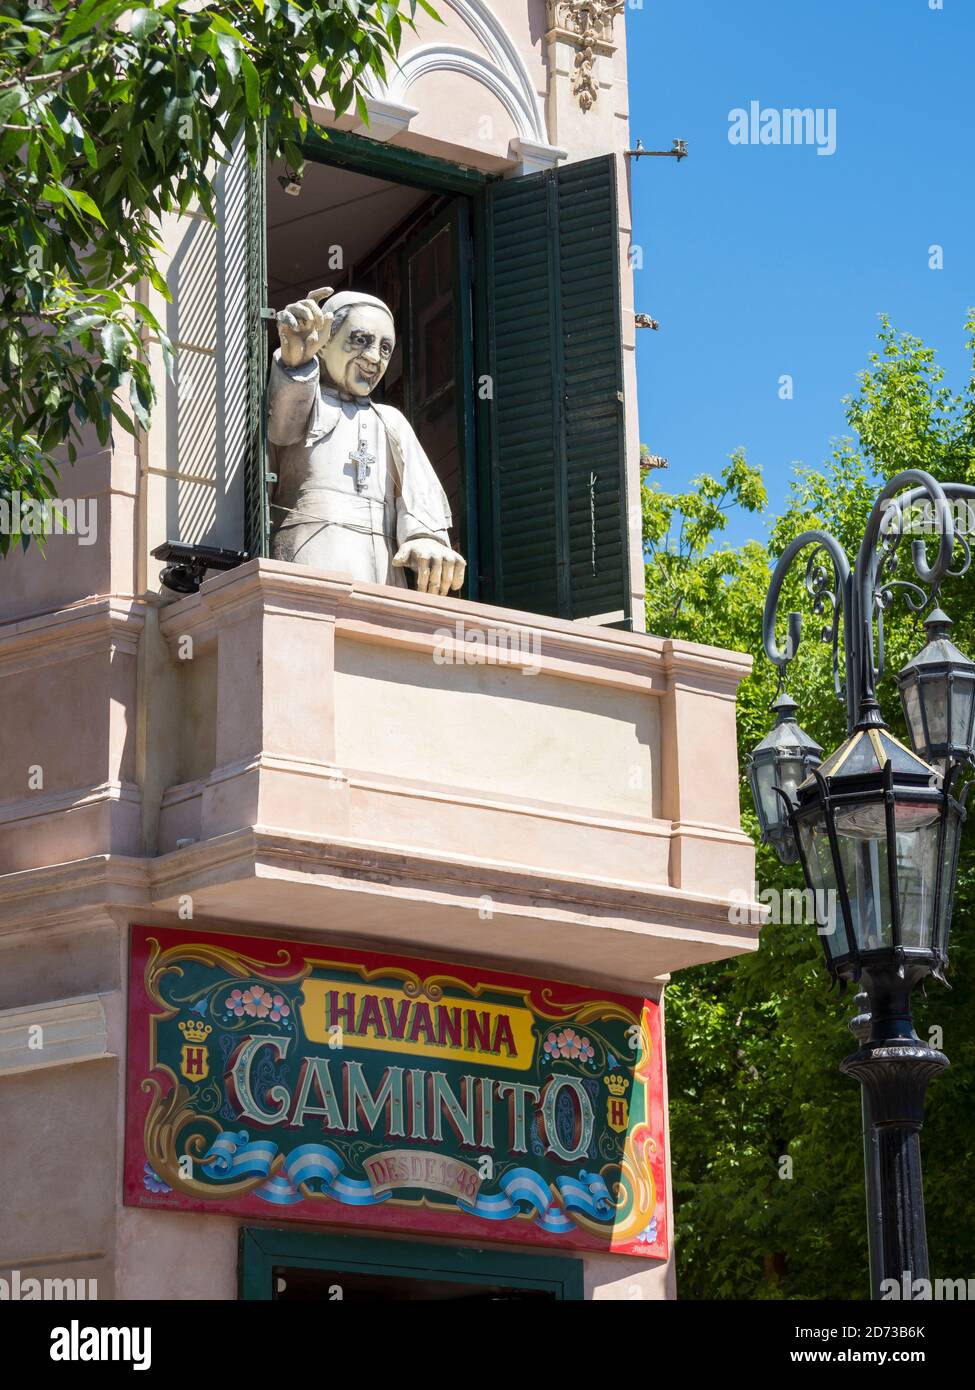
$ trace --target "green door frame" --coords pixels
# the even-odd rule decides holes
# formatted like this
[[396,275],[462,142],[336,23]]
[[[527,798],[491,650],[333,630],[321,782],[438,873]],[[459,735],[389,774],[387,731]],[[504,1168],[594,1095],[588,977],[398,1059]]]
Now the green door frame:
[[476,408],[482,399],[474,384],[488,380],[488,369],[484,190],[500,176],[347,132],[311,130],[307,134],[301,150],[308,160],[350,169],[356,172],[437,192],[465,195],[471,202],[464,228],[456,227],[455,257],[463,283],[470,287],[470,297],[458,296],[457,341],[462,355],[459,372],[466,396],[463,442],[467,463],[464,482],[464,512],[461,544],[466,540],[468,567],[463,596],[477,601],[485,583],[489,590],[493,576],[490,467],[490,410]]
[[408,149],[386,144],[370,138],[333,130],[324,131],[317,129],[308,132],[301,149],[307,159],[350,168],[357,172],[437,191],[474,195],[500,176],[487,174],[482,171]]
[[282,1266],[334,1269],[347,1272],[476,1284],[492,1284],[550,1292],[559,1300],[584,1300],[583,1264],[580,1259],[513,1253],[506,1250],[428,1244],[261,1227],[241,1227],[238,1242],[238,1298],[245,1301],[270,1301],[274,1299],[274,1268]]

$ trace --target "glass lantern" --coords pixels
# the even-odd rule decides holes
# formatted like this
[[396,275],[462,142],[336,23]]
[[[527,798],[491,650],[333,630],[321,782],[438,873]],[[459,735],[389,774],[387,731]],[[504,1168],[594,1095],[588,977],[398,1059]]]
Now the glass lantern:
[[772,729],[753,751],[749,760],[748,773],[763,843],[771,844],[781,863],[795,863],[799,856],[789,817],[789,806],[796,807],[798,787],[821,762],[822,748],[797,725],[794,716],[798,706],[785,691],[771,705],[777,716]]
[[964,811],[934,768],[904,746],[883,725],[859,729],[800,786],[793,820],[807,884],[815,896],[816,915],[828,965],[833,978],[858,979],[863,969],[910,961],[921,972],[944,978],[955,874]]
[[903,669],[897,677],[906,720],[913,747],[922,758],[934,764],[944,773],[949,762],[973,761],[973,719],[975,715],[975,664],[962,654],[949,638],[952,622],[939,607],[924,620],[928,638],[926,645]]

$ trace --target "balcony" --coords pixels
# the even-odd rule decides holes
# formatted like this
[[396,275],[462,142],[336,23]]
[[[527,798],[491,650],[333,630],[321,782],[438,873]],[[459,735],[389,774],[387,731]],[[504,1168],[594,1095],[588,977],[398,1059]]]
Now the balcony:
[[148,662],[145,798],[155,857],[148,866],[151,906],[177,913],[191,901],[193,917],[377,941],[442,956],[503,956],[518,967],[612,982],[639,980],[753,948],[758,929],[729,923],[729,903],[750,897],[755,855],[740,825],[734,695],[751,662],[741,654],[361,583],[346,577],[257,559],[160,610],[158,630],[169,651]]

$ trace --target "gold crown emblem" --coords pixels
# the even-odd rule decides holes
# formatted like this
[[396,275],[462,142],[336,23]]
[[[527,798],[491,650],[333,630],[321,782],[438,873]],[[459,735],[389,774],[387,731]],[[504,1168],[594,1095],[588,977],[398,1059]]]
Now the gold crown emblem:
[[178,1024],[179,1029],[183,1034],[186,1041],[190,1043],[203,1043],[213,1030],[211,1025],[196,1020],[182,1021]]
[[629,1079],[619,1074],[614,1073],[604,1077],[604,1081],[607,1086],[611,1096],[623,1096],[628,1088],[630,1083]]

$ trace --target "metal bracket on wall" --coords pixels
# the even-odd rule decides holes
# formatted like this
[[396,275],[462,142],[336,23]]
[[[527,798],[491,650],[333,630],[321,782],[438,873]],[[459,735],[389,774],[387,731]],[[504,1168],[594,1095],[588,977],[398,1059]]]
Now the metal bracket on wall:
[[644,147],[641,140],[637,138],[636,147],[625,152],[626,157],[638,159],[644,156],[651,157],[672,157],[679,161],[686,157],[688,153],[686,142],[680,139],[673,139],[671,150],[649,150]]

